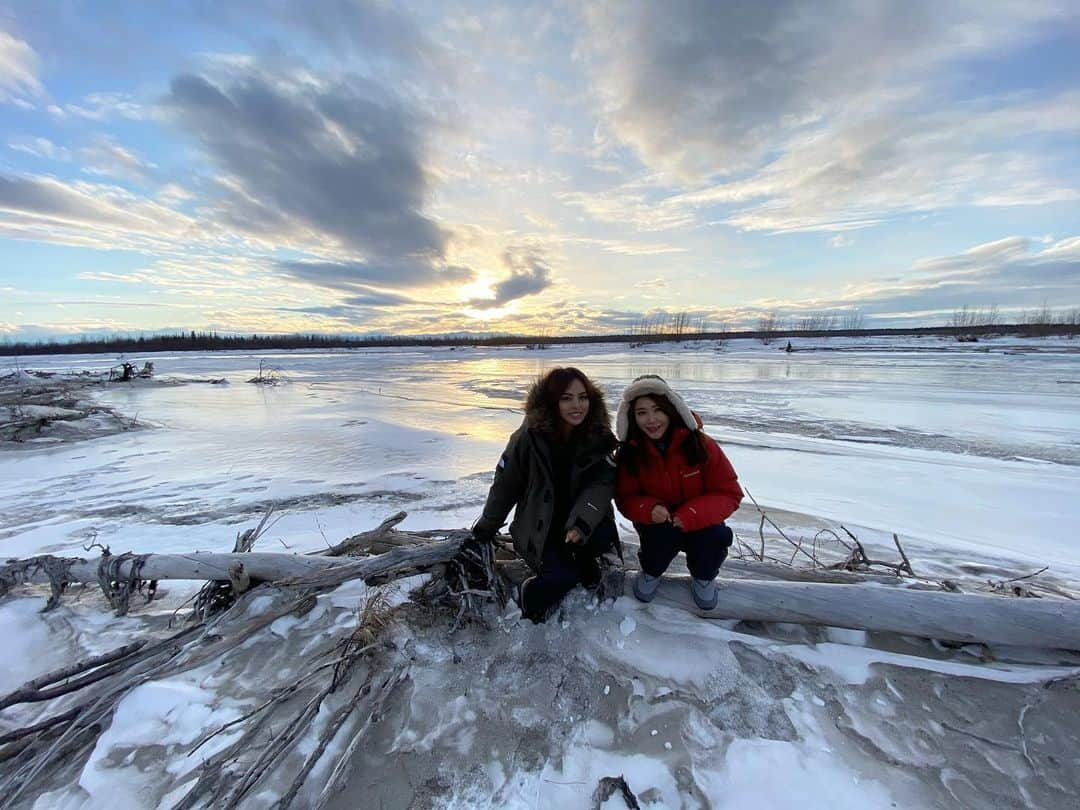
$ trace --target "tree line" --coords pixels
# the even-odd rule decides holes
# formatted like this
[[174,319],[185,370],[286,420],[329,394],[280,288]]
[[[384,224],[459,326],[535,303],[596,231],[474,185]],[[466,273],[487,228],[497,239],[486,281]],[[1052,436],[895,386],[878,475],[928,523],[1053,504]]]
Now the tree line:
[[965,306],[956,310],[945,326],[878,328],[866,328],[862,311],[803,313],[786,317],[775,311],[761,314],[754,330],[730,330],[725,320],[713,325],[705,318],[684,313],[663,313],[643,318],[624,333],[565,336],[552,336],[546,329],[537,334],[403,336],[393,335],[248,334],[242,335],[192,331],[146,336],[121,336],[70,341],[4,341],[0,342],[0,355],[87,354],[105,353],[122,354],[181,351],[317,349],[392,347],[446,347],[527,345],[534,348],[557,344],[620,342],[639,344],[664,341],[754,339],[767,344],[778,338],[839,336],[940,335],[960,339],[997,334],[1042,336],[1054,334],[1073,335],[1080,333],[1080,308],[1057,312],[1045,305],[1025,313],[1015,323],[1006,323],[996,306],[973,308]]

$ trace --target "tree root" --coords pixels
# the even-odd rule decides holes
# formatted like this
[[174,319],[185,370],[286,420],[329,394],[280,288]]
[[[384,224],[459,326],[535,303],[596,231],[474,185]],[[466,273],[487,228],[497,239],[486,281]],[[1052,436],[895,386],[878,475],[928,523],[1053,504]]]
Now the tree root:
[[[43,778],[60,766],[89,756],[102,729],[108,727],[120,702],[132,691],[151,680],[174,677],[227,655],[280,617],[307,612],[315,603],[315,595],[352,579],[390,579],[421,571],[437,571],[449,604],[458,603],[470,619],[479,617],[484,605],[503,597],[502,585],[494,573],[494,551],[490,546],[465,548],[468,532],[451,532],[445,539],[423,538],[397,545],[389,553],[360,559],[233,594],[230,607],[160,641],[136,643],[41,676],[0,699],[0,708],[59,699],[71,701],[57,706],[51,716],[0,737],[0,759],[6,763],[0,785],[0,809],[16,806],[32,791],[40,789]],[[234,724],[244,728],[239,740],[209,758],[179,807],[194,807],[206,801],[216,807],[236,807],[289,753],[309,730],[326,701],[353,681],[361,661],[386,645],[380,640],[390,623],[393,611],[385,590],[376,591],[358,612],[355,629],[304,675],[241,718],[203,738],[193,751]],[[279,805],[288,807],[331,742],[361,705],[371,705],[373,713],[408,673],[400,668],[383,678],[372,663],[360,687],[334,712]],[[121,615],[145,581],[141,575],[147,555],[103,555],[96,568],[109,604]],[[68,581],[70,565],[87,562],[44,557],[0,566],[6,587],[46,574],[51,584]],[[247,613],[252,598],[274,587],[275,603],[254,617]],[[249,550],[267,521],[265,517],[257,530],[237,537],[237,551]],[[347,773],[344,756],[335,766],[337,782]],[[264,733],[271,716],[276,724],[269,745]],[[250,757],[257,750],[256,758],[237,772],[234,763]],[[304,689],[308,696],[298,709],[289,708]],[[354,737],[350,752],[362,743]],[[285,713],[285,727],[277,726]]]
[[[98,564],[98,581],[104,596],[118,617],[126,615],[130,606],[130,600],[133,593],[142,593],[146,588],[146,602],[152,601],[156,592],[157,580],[143,581],[139,575],[149,556],[145,554],[138,555],[128,552],[113,556],[106,547]],[[124,576],[120,570],[123,565],[130,562],[128,573]]]
[[81,560],[74,558],[60,558],[50,555],[41,555],[24,560],[9,560],[0,570],[0,597],[5,596],[12,587],[30,582],[43,576],[48,580],[50,587],[50,596],[43,611],[53,610],[60,602],[61,596],[68,585],[79,580],[71,575],[72,567]]
[[631,810],[639,810],[640,806],[636,797],[630,789],[623,775],[616,777],[605,777],[601,778],[593,795],[593,804],[594,810],[599,810],[606,801],[618,791],[627,808]]

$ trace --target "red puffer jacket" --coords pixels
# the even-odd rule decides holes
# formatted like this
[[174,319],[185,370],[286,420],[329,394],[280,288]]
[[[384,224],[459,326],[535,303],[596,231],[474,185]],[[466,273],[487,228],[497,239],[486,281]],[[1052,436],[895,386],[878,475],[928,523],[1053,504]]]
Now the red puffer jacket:
[[623,464],[618,467],[615,503],[620,512],[635,523],[652,524],[652,509],[658,504],[666,506],[673,518],[678,517],[686,531],[695,531],[721,523],[737,509],[744,495],[732,465],[714,439],[701,432],[708,459],[701,465],[689,466],[680,445],[690,433],[686,427],[680,425],[673,432],[663,457],[654,442],[645,439],[645,450],[637,474],[632,474]]

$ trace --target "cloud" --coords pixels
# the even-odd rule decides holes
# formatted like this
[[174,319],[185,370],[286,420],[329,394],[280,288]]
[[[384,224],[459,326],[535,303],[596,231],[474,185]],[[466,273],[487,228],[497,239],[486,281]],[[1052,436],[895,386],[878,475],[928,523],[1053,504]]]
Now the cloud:
[[854,240],[847,237],[842,234],[838,234],[829,239],[829,245],[834,248],[844,248],[854,245]]
[[502,257],[503,262],[510,270],[510,275],[493,286],[493,299],[474,299],[469,302],[469,306],[476,309],[491,309],[500,308],[515,300],[542,292],[552,284],[551,270],[542,251],[536,248],[517,247],[506,250]]
[[946,322],[953,311],[965,307],[974,309],[996,306],[1005,314],[1043,305],[1073,307],[1080,301],[1080,237],[1071,237],[1046,246],[1024,237],[1013,236],[975,246],[958,254],[930,258],[919,261],[899,276],[853,285],[841,296],[811,301],[771,301],[771,307],[789,313],[842,310],[857,307],[876,325],[914,320],[921,322]]
[[370,288],[356,287],[358,294],[352,295],[336,304],[282,308],[284,312],[304,313],[334,319],[344,320],[350,323],[366,323],[382,314],[380,310],[410,307],[421,303],[408,296],[392,292]]
[[663,4],[609,0],[587,12],[590,34],[586,47],[614,131],[650,164],[696,178],[752,166],[784,137],[849,110],[880,106],[916,92],[940,64],[1026,40],[1041,23],[1070,15],[1068,3],[990,5],[962,0],[944,5],[928,0],[886,0],[869,4],[847,0],[829,0],[809,8],[797,1],[718,3],[702,0]]
[[287,261],[277,262],[278,268],[296,279],[315,285],[345,292],[366,289],[366,285],[375,284],[395,288],[409,288],[439,284],[464,283],[472,279],[474,274],[469,268],[457,266],[434,266],[426,262],[402,260],[379,263],[347,262]]
[[328,45],[337,56],[349,58],[362,53],[366,59],[377,58],[392,60],[399,67],[404,64],[444,63],[440,49],[425,34],[413,19],[399,12],[393,5],[373,0],[319,0],[301,5],[291,2],[273,2],[268,4],[287,27],[306,31],[320,42]]
[[429,188],[422,163],[422,122],[382,88],[369,81],[354,78],[334,84],[316,82],[299,87],[251,72],[221,87],[200,76],[182,75],[173,80],[165,105],[179,125],[201,144],[209,159],[225,173],[219,205],[232,226],[263,236],[309,231],[315,238],[335,242],[344,252],[359,254],[372,264],[400,262],[404,258],[435,264],[442,260],[447,234],[422,211]]
[[940,111],[883,113],[876,117],[843,117],[821,130],[789,141],[785,152],[759,172],[740,180],[726,181],[667,199],[667,206],[705,208],[714,205],[735,205],[724,221],[743,230],[799,231],[808,230],[840,231],[866,227],[898,213],[933,210],[948,206],[978,206],[1035,204],[1080,199],[1073,180],[1075,169],[1061,157],[1069,152],[1047,152],[1020,137],[1074,137],[1080,134],[1080,94],[1072,92],[1002,110],[975,103]]
[[14,102],[27,95],[36,96],[44,91],[37,76],[39,65],[39,60],[34,49],[25,42],[0,29],[0,101]]
[[99,92],[89,94],[79,103],[59,107],[54,105],[49,107],[49,112],[58,117],[75,116],[99,122],[120,118],[132,120],[140,120],[149,117],[149,111],[131,96],[124,93],[111,93]]
[[[208,160],[180,186],[159,167],[114,136],[98,135],[78,153],[85,173],[157,185],[150,198],[113,185],[73,181],[49,176],[0,176],[0,235],[82,247],[151,251],[161,258],[187,259],[219,272],[213,258],[225,251],[238,259],[266,257],[270,251],[290,251],[298,259],[261,264],[280,275],[351,296],[354,306],[373,294],[365,285],[401,290],[471,281],[473,271],[445,259],[449,233],[423,211],[432,192],[423,159],[431,118],[376,82],[354,76],[326,77],[303,69],[282,77],[263,72],[256,59],[217,69],[214,80],[198,75],[178,75],[154,117],[158,123],[174,125],[198,143]],[[59,148],[45,139],[19,139],[11,141],[12,148],[60,157]],[[99,94],[93,98],[102,105],[124,103],[120,95]],[[362,301],[365,306],[388,305],[386,296]],[[178,269],[173,266],[159,277],[165,285]],[[77,115],[70,106],[60,115]]]
[[8,142],[8,147],[13,150],[40,158],[57,161],[69,161],[72,153],[67,148],[59,146],[46,138],[40,137],[16,137]]
[[126,213],[113,204],[79,188],[48,177],[14,177],[0,176],[0,211],[36,215],[69,223],[120,225],[125,221]]
[[676,253],[686,253],[689,248],[672,245],[631,242],[622,240],[613,240],[578,238],[568,238],[564,241],[570,242],[574,241],[584,244],[596,245],[606,252],[629,256],[652,256]]
[[351,296],[343,300],[344,305],[355,307],[365,306],[370,307],[394,307],[414,303],[412,299],[404,295],[377,290],[372,291],[359,295]]
[[143,183],[157,167],[152,163],[143,159],[130,149],[119,144],[114,140],[105,136],[97,136],[91,145],[80,150],[80,156],[84,162],[83,171],[89,174],[119,177]]
[[211,233],[186,216],[113,185],[63,181],[49,176],[9,176],[0,174],[0,234],[13,238],[27,239],[106,250],[127,249],[154,251],[188,249],[191,245],[210,239]]
[[969,97],[956,97],[960,77],[974,59],[1002,60],[1070,17],[1070,4],[1057,0],[1031,5],[889,0],[875,3],[829,0],[810,9],[795,1],[718,3],[700,0],[667,4],[608,2],[589,6],[581,49],[601,104],[601,127],[629,146],[652,175],[653,197],[625,187],[567,198],[598,221],[646,222],[658,227],[681,227],[687,219],[724,222],[742,230],[794,231],[811,230],[841,231],[871,226],[898,214],[952,206],[1031,205],[1078,199],[1075,146],[1046,149],[1047,138],[1074,144],[1080,131],[1080,94],[1069,90],[1047,98],[1044,90],[996,94],[988,79]]
[[117,273],[106,271],[84,271],[76,274],[76,278],[82,280],[129,284],[134,285],[143,285],[149,282],[147,277],[142,274],[136,273]]
[[672,205],[664,201],[655,189],[645,189],[638,183],[620,185],[611,190],[586,192],[582,191],[556,192],[555,197],[570,206],[580,209],[595,221],[616,225],[631,226],[640,233],[683,228],[695,224],[695,215],[691,206]]

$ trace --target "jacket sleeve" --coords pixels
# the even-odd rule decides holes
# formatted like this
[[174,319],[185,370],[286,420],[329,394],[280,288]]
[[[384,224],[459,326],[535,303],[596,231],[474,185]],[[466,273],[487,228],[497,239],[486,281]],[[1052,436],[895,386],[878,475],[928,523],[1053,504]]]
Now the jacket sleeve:
[[708,458],[703,470],[704,478],[704,486],[702,494],[688,500],[677,509],[672,517],[679,517],[685,531],[695,531],[724,522],[737,509],[743,497],[743,493],[732,465],[718,445],[709,436],[704,436]]
[[594,464],[582,489],[575,499],[565,525],[566,530],[576,526],[588,538],[608,513],[614,493],[616,476],[613,457],[609,454]]
[[615,502],[619,511],[626,517],[636,523],[652,524],[652,509],[662,502],[657,498],[646,494],[639,476],[633,474],[624,466],[618,466]]
[[503,525],[511,509],[517,504],[527,485],[526,429],[523,425],[511,437],[497,464],[494,476],[481,516],[473,526],[473,532],[479,536],[493,537]]

